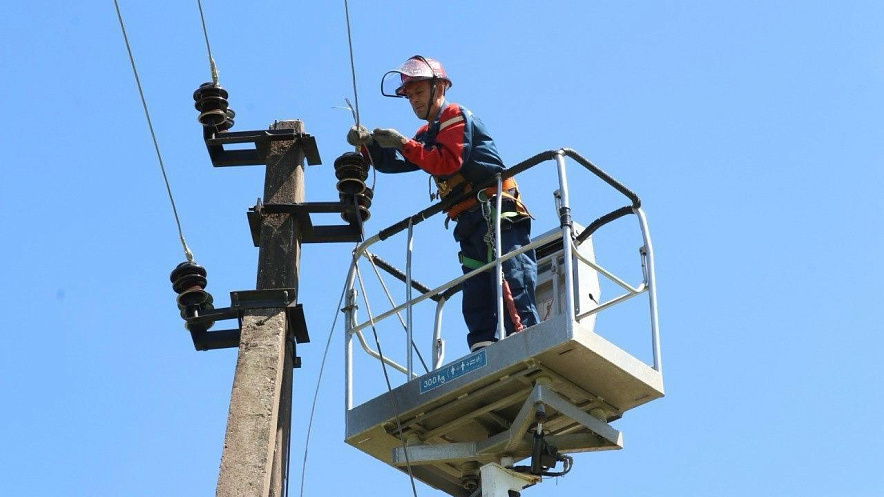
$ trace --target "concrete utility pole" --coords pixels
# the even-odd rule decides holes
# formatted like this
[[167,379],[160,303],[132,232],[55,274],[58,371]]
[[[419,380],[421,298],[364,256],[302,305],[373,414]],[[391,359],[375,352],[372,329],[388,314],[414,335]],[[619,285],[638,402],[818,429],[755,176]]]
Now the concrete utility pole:
[[[231,397],[225,438],[216,493],[220,497],[281,497],[288,464],[288,446],[290,438],[292,387],[293,349],[286,332],[287,328],[285,309],[246,309],[242,320],[240,344]],[[294,216],[287,214],[266,214],[262,221],[260,237],[257,282],[257,290],[287,288],[298,289],[300,250],[300,231]],[[290,204],[304,202],[304,151],[298,141],[271,141],[267,151],[264,197],[266,203]],[[301,121],[281,121],[273,124],[270,129],[293,129],[299,133],[305,131]]]

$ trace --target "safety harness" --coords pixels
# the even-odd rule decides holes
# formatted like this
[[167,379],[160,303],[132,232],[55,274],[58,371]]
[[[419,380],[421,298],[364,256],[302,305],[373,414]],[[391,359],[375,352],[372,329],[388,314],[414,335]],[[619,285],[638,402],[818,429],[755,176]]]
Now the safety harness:
[[[467,194],[467,198],[447,208],[446,229],[450,220],[456,220],[461,214],[474,208],[481,203],[482,213],[486,221],[487,229],[484,240],[488,248],[485,262],[467,257],[461,251],[458,255],[461,265],[474,270],[494,260],[494,220],[497,214],[489,201],[498,194],[496,186],[483,189],[475,193],[473,184],[459,171],[449,176],[432,176],[438,192],[433,193],[430,186],[430,200],[441,200],[452,196],[457,197]],[[507,178],[502,182],[500,195],[512,202],[514,209],[500,213],[501,218],[531,217],[525,205],[521,202],[517,184],[513,178]],[[516,308],[512,292],[507,280],[503,277],[502,286],[502,294],[507,312],[513,324],[514,331],[519,332],[524,328]],[[461,114],[440,123],[439,131],[464,120]]]
[[[473,193],[473,185],[459,172],[452,175],[444,177],[432,176],[437,188],[437,194],[431,194],[431,199],[444,199],[451,196]],[[479,202],[478,197],[484,196],[485,201],[497,194],[497,187],[488,187],[474,195],[471,195],[466,199],[449,207],[446,211],[450,220],[456,220],[460,214],[477,206]],[[513,201],[516,206],[516,211],[502,213],[502,217],[530,216],[529,212],[519,198],[518,186],[514,178],[507,178],[503,183],[503,197]]]
[[[496,187],[491,187],[478,192],[475,196],[471,196],[468,200],[457,204],[449,212],[450,219],[457,219],[451,216],[451,211],[466,203],[467,207],[458,209],[456,216],[478,204],[481,206],[483,216],[486,222],[487,230],[483,238],[487,246],[486,261],[481,261],[465,256],[462,252],[458,253],[459,263],[469,269],[475,270],[494,260],[494,249],[496,208],[491,202],[496,193]],[[500,213],[501,218],[514,218],[520,216],[531,216],[519,198],[519,194],[515,181],[510,178],[503,183],[504,189],[503,196],[514,201],[515,210]],[[524,328],[517,310],[512,292],[508,282],[504,276],[502,283],[502,294],[507,313],[513,325],[514,332],[521,332]],[[444,197],[443,191],[440,187],[439,193]],[[449,195],[452,190],[448,190]],[[508,184],[512,187],[507,188]]]

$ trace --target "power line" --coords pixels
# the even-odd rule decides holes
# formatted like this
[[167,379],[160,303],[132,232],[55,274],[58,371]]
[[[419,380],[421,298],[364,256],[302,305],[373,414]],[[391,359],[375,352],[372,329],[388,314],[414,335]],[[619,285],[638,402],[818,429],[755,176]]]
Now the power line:
[[348,1],[344,0],[347,30],[348,41],[351,71],[353,89],[355,104],[355,117],[357,128],[360,126],[360,118],[358,102],[358,98],[355,67],[352,42]]
[[[304,454],[302,465],[300,488],[300,496],[303,497],[309,446],[310,439],[320,386],[332,338],[341,306],[348,286],[345,284],[335,309],[335,314],[322,357],[312,403],[310,413],[305,441]],[[353,264],[357,263],[354,260]]]
[[180,221],[176,206],[166,172],[156,136],[149,113],[141,83],[125,28],[118,1],[114,0],[117,15],[135,79],[144,111],[159,163],[167,192],[172,208],[180,239],[184,252],[186,258],[188,262],[193,262],[193,255],[186,243]]
[[[399,435],[401,437],[403,451],[405,458],[407,472],[409,476],[413,494],[414,497],[418,497],[411,464],[408,452],[407,442],[403,432],[398,406],[392,391],[392,387],[386,365],[378,335],[365,288],[359,269],[357,264],[355,268],[357,279],[359,283],[372,331],[386,383],[388,396],[397,426]],[[410,377],[405,381],[411,381]]]
[[202,26],[209,59],[211,75],[213,84],[217,86],[218,84],[218,74],[215,62],[213,58],[206,26],[201,0],[197,0]]
[[[396,305],[383,279],[375,262],[375,256],[367,253],[367,258],[370,262],[379,281],[392,308],[397,306]],[[412,341],[410,345],[415,352],[424,368],[425,372],[429,372],[428,367],[417,345]],[[397,316],[407,335],[408,330],[408,326],[403,319],[400,312],[396,312]]]

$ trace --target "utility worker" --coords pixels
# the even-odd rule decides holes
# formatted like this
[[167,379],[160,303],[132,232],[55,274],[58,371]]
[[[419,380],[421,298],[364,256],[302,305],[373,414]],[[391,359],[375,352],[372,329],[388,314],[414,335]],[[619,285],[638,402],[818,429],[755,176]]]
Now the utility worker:
[[[431,199],[471,193],[470,198],[452,206],[447,212],[449,220],[455,220],[454,238],[462,247],[459,256],[464,274],[494,259],[493,233],[489,233],[489,221],[493,229],[496,186],[477,192],[477,187],[487,182],[505,169],[494,142],[482,122],[463,106],[446,101],[445,93],[453,84],[438,60],[416,55],[382,77],[382,95],[407,98],[416,116],[426,122],[410,140],[393,129],[376,129],[370,133],[363,127],[352,126],[346,138],[351,145],[360,146],[363,154],[369,154],[377,170],[383,173],[398,173],[423,170],[435,180],[438,191]],[[504,323],[507,336],[539,322],[535,301],[536,259],[534,249],[503,262]],[[497,316],[496,278],[492,269],[464,281],[462,298],[464,318],[469,332],[467,340],[471,352],[496,342]],[[530,243],[531,218],[521,201],[515,180],[504,180],[501,219],[502,254]]]

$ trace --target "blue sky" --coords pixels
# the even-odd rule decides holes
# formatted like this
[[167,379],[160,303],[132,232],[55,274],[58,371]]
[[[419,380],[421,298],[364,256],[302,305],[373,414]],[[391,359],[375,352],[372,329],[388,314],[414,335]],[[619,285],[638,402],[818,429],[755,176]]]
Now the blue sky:
[[[882,494],[882,332],[879,297],[884,293],[881,225],[884,146],[884,5],[878,2],[448,2],[437,4],[350,2],[362,122],[411,133],[419,124],[405,103],[379,96],[380,75],[416,52],[442,60],[455,83],[449,96],[482,117],[510,165],[544,150],[565,146],[576,149],[641,195],[655,243],[667,397],[627,413],[613,425],[626,437],[623,451],[578,455],[570,475],[526,491],[525,495],[830,495],[870,496]],[[5,153],[0,189],[5,345],[0,352],[0,494],[22,496],[213,495],[236,356],[233,350],[196,353],[178,315],[167,275],[183,257],[112,2],[12,2],[0,18],[0,135]],[[244,213],[262,193],[263,168],[211,168],[190,94],[210,76],[196,2],[120,2],[123,14],[188,243],[209,274],[209,289],[223,306],[229,291],[254,288],[256,260]],[[307,170],[307,200],[336,199],[331,162],[344,150],[350,114],[333,108],[352,95],[343,2],[219,2],[203,2],[213,51],[237,117],[235,130],[263,129],[275,119],[300,118],[317,141],[324,165]],[[321,387],[304,494],[409,495],[408,478],[344,444],[341,329],[336,331]],[[292,480],[296,490],[310,401],[352,245],[303,248],[301,292],[313,342],[300,349],[304,367],[296,372]],[[428,205],[425,176],[379,176],[368,232],[376,231]],[[415,246],[420,278],[437,285],[456,273],[455,245],[438,221],[421,224]],[[598,250],[633,277],[636,245],[634,219],[598,235]],[[621,203],[588,177],[572,177],[584,224]],[[550,193],[541,180],[523,180],[539,233],[553,227]],[[380,371],[364,366],[358,379],[364,399],[384,392]],[[448,315],[450,357],[466,351],[455,306]],[[404,262],[401,242],[380,253]],[[624,340],[647,332],[623,328]],[[419,484],[418,495],[442,495]]]

